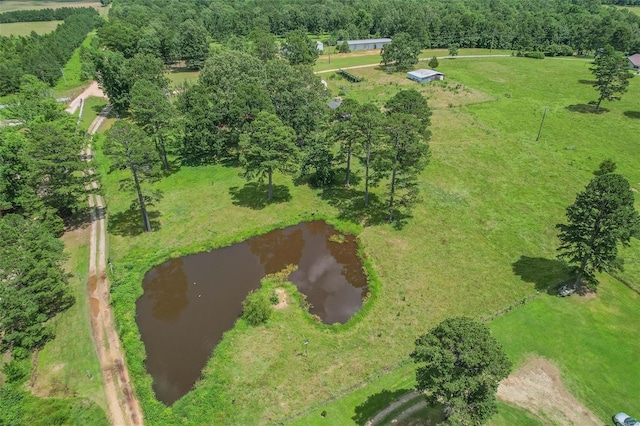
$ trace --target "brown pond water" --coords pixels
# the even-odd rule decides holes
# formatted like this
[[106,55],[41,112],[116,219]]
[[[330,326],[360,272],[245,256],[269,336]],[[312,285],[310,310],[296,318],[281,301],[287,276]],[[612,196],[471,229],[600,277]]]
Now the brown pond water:
[[299,267],[288,278],[311,303],[310,313],[317,315],[327,324],[344,323],[360,310],[367,285],[353,236],[345,235],[342,243],[330,241],[329,237],[340,234],[323,221],[313,221],[270,232],[231,246],[170,260],[152,269],[145,275],[143,283],[144,294],[137,300],[136,319],[147,352],[146,367],[153,378],[153,387],[157,398],[165,404],[170,405],[191,390],[216,345],[224,332],[232,328],[242,309],[242,302],[250,291],[260,286],[260,281],[265,275],[277,272],[292,264]]

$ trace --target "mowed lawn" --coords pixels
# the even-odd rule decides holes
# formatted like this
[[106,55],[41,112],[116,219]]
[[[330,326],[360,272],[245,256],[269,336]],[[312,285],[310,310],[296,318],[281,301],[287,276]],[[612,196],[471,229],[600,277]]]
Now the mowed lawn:
[[[380,295],[363,320],[341,332],[310,323],[296,304],[278,313],[266,327],[234,330],[222,340],[196,389],[166,410],[159,403],[145,402],[146,418],[151,425],[179,421],[251,424],[290,420],[337,399],[391,371],[403,386],[410,384],[411,367],[404,363],[416,337],[447,317],[462,315],[483,318],[566,278],[566,269],[555,259],[557,242],[555,224],[564,220],[564,212],[604,158],[612,158],[633,184],[640,182],[638,133],[640,129],[638,98],[640,83],[635,79],[621,102],[602,104],[611,111],[598,115],[581,112],[589,108],[583,104],[595,99],[587,63],[579,60],[508,58],[442,60],[439,70],[447,73],[447,85],[433,89],[432,161],[420,178],[422,199],[402,230],[369,218],[360,237],[367,258],[372,262],[382,284]],[[291,179],[276,175],[275,182],[288,197],[265,206],[265,188],[256,193],[239,175],[240,169],[222,166],[185,167],[154,185],[164,197],[151,208],[155,232],[141,235],[138,212],[128,210],[135,194],[118,191],[118,182],[127,172],[108,173],[108,163],[102,158],[101,173],[109,208],[110,255],[114,265],[113,298],[137,391],[146,400],[152,389],[141,360],[142,345],[135,329],[135,298],[141,294],[142,275],[152,266],[169,257],[225,245],[267,229],[320,216],[359,223],[362,182],[358,182],[359,169],[351,189],[335,188],[324,191],[292,183]],[[366,85],[349,89],[346,95],[366,99]],[[544,108],[549,108],[540,142],[535,141]],[[640,245],[623,252],[626,260],[640,257]],[[625,277],[639,277],[640,269],[629,262]],[[309,339],[309,358],[300,357],[303,338]],[[391,78],[381,71],[367,77],[367,82]],[[375,190],[382,202],[384,196],[381,188]],[[349,421],[353,407],[344,410]],[[603,417],[604,410],[594,408]]]
[[34,32],[40,35],[54,31],[59,24],[64,21],[43,21],[41,22],[20,22],[4,24],[0,24],[0,35],[5,36],[27,36]]

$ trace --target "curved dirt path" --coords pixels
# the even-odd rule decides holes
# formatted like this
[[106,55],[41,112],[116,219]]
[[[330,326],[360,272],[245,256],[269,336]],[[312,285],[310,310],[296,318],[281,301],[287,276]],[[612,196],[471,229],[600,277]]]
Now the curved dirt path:
[[[104,380],[109,412],[109,418],[114,426],[123,426],[127,425],[136,426],[143,424],[143,418],[141,409],[132,389],[120,344],[114,325],[109,299],[109,284],[106,273],[106,237],[105,208],[102,197],[92,192],[99,187],[96,181],[92,181],[86,188],[89,192],[88,200],[91,211],[90,261],[89,268],[88,293],[91,315],[91,323],[94,343]],[[110,110],[108,105],[92,123],[88,132],[93,135],[105,120]],[[90,161],[92,154],[90,143],[85,150],[86,159]],[[86,175],[93,176],[93,169],[89,168]]]
[[75,112],[81,105],[84,100],[89,97],[97,97],[106,98],[105,94],[100,88],[96,81],[92,81],[92,82],[83,92],[70,102],[68,106],[65,111],[73,115]]

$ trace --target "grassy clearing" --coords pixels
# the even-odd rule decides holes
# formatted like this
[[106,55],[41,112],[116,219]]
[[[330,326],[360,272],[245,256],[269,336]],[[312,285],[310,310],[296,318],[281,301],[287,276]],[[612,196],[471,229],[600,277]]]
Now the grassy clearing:
[[51,9],[55,9],[63,7],[92,7],[99,11],[100,14],[104,16],[108,13],[109,7],[102,7],[99,1],[69,1],[65,2],[41,0],[5,0],[0,3],[0,13],[18,10],[37,10],[49,8]]
[[[81,93],[88,84],[88,80],[82,76],[82,67],[80,55],[80,46],[74,52],[71,58],[65,65],[61,73],[65,73],[63,78],[62,74],[53,90],[55,97],[74,97]],[[81,46],[89,47],[90,43],[97,35],[91,32],[83,42]]]
[[32,31],[40,35],[54,31],[59,24],[64,21],[44,21],[42,22],[20,22],[4,24],[0,25],[0,35],[5,36],[26,36],[30,35]]
[[[275,176],[282,195],[275,204],[265,205],[266,192],[246,186],[236,167],[212,166],[181,169],[153,186],[165,195],[151,210],[155,233],[140,234],[139,213],[128,209],[135,194],[119,191],[118,180],[126,175],[126,171],[108,172],[108,163],[101,158],[101,172],[109,206],[110,257],[114,263],[113,300],[131,372],[150,425],[174,422],[255,424],[276,422],[309,413],[300,425],[323,421],[319,414],[324,408],[338,424],[352,423],[356,408],[384,389],[395,391],[411,383],[412,367],[402,364],[418,336],[446,317],[461,315],[483,318],[567,277],[565,268],[555,258],[557,242],[554,225],[563,220],[565,208],[586,184],[603,158],[611,157],[631,182],[640,182],[640,172],[635,165],[640,152],[634,136],[640,132],[640,123],[635,114],[640,83],[634,79],[622,101],[603,105],[611,111],[597,115],[582,112],[596,95],[589,82],[588,62],[539,60],[512,57],[442,61],[439,69],[447,74],[449,86],[459,84],[470,89],[473,96],[463,90],[433,89],[432,162],[423,174],[420,187],[423,199],[404,228],[399,230],[370,218],[360,237],[366,255],[379,275],[382,287],[378,300],[357,325],[339,332],[309,323],[298,305],[279,312],[265,327],[249,328],[241,324],[225,336],[205,370],[205,377],[194,390],[167,410],[152,400],[151,384],[142,364],[144,352],[135,324],[135,304],[144,272],[164,259],[228,244],[265,230],[318,216],[359,223],[362,218],[356,211],[362,195],[358,169],[351,189],[335,188],[325,191],[292,184],[291,179]],[[379,90],[380,103],[393,93],[366,84],[346,95],[366,99],[368,89]],[[534,142],[544,107],[549,109],[540,143]],[[639,244],[624,252],[625,258],[640,258]],[[303,336],[309,339],[309,358],[300,356]],[[638,278],[640,270],[629,262],[626,274]],[[584,356],[583,346],[575,342],[571,350]],[[617,392],[610,400],[621,404],[626,400]],[[620,385],[618,376],[612,376],[612,386]],[[370,80],[392,78],[373,74]],[[584,345],[601,350],[585,338]],[[394,389],[386,380],[401,382]],[[534,317],[528,317],[532,328],[537,326]],[[605,422],[603,409],[596,409]],[[580,392],[577,398],[589,402]]]
[[[342,54],[331,54],[331,61],[329,64],[329,55],[320,55],[314,67],[314,71],[319,71],[357,66],[363,65],[380,64],[382,60],[379,50],[371,50],[367,51],[358,51]],[[459,55],[486,55],[511,54],[513,51],[507,50],[471,49],[459,49]],[[436,56],[448,56],[448,49],[428,49],[422,51],[418,58],[423,59],[427,59]]]
[[107,99],[103,98],[94,97],[90,97],[85,100],[83,111],[83,114],[80,121],[80,128],[85,131],[87,131],[91,123],[107,104]]
[[640,402],[630,396],[640,394],[640,383],[630,378],[640,377],[640,367],[636,355],[640,350],[637,325],[640,320],[640,296],[611,278],[603,277],[597,296],[563,298],[545,296],[494,321],[490,326],[494,334],[503,344],[510,358],[517,364],[522,363],[529,354],[533,353],[549,359],[558,365],[563,375],[563,380],[574,395],[604,421],[610,419],[613,414],[622,411],[630,413],[640,412]]
[[192,83],[196,83],[198,79],[199,75],[199,71],[173,71],[166,74],[167,78],[171,81],[172,86],[175,88],[186,82]]
[[61,397],[80,396],[91,400],[106,410],[107,406],[102,375],[91,335],[89,311],[86,288],[89,268],[89,244],[90,228],[86,225],[76,230],[67,232],[64,236],[65,250],[69,257],[65,268],[72,274],[70,285],[76,300],[75,304],[67,311],[55,318],[56,338],[50,342],[39,352],[37,365],[32,376],[32,389],[35,394],[45,397]]
[[629,11],[630,13],[635,14],[640,16],[640,6],[613,6],[619,9],[623,10],[625,9]]

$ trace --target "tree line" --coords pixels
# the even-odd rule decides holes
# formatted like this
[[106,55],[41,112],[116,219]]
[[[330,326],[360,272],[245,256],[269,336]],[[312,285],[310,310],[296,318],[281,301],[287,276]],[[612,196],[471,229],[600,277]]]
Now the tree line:
[[110,49],[120,51],[128,57],[138,53],[151,53],[169,63],[181,58],[181,36],[187,30],[201,38],[224,42],[231,38],[247,39],[255,29],[283,37],[291,31],[301,30],[315,34],[329,34],[332,40],[366,38],[379,36],[392,37],[400,33],[406,33],[422,48],[470,47],[553,52],[568,47],[579,53],[592,52],[606,45],[612,45],[617,51],[628,52],[640,51],[640,17],[613,8],[603,7],[597,0],[551,0],[543,2],[517,1],[407,0],[342,2],[335,0],[312,2],[255,0],[244,2],[221,0],[194,0],[160,5],[138,0],[121,0],[111,8],[109,22],[101,30],[101,35]]
[[46,21],[63,20],[72,15],[85,12],[89,12],[90,7],[63,7],[55,9],[48,8],[36,10],[19,10],[1,13],[0,14],[0,24],[20,22],[35,22]]
[[79,13],[67,16],[65,20],[51,33],[40,35],[33,33],[29,36],[19,37],[12,36],[10,37],[0,36],[0,95],[4,95],[14,93],[19,89],[21,77],[27,74],[33,75],[52,87],[62,76],[62,68],[71,57],[74,51],[82,42],[90,31],[103,21],[94,8],[83,8]]

